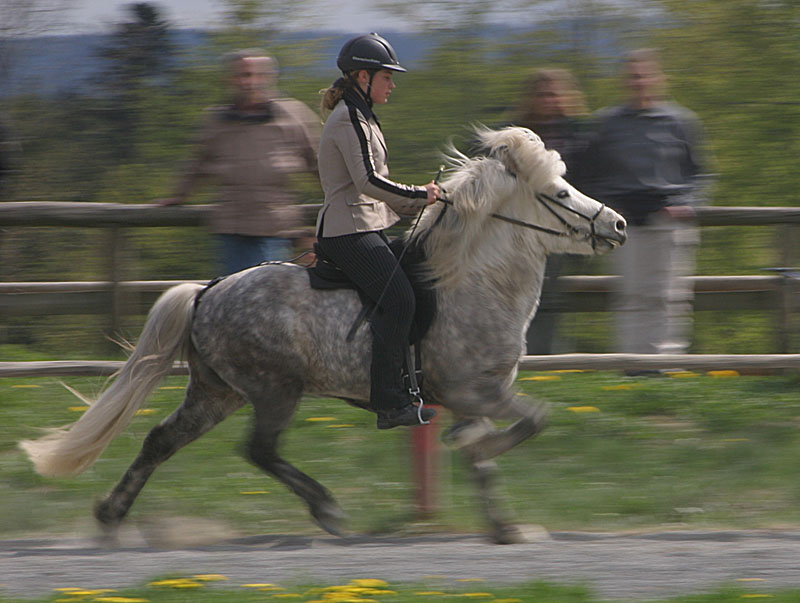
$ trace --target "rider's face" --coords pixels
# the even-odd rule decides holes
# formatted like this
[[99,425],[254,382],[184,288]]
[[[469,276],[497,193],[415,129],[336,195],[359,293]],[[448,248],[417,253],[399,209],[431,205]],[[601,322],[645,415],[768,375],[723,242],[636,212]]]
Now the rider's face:
[[[391,70],[385,69],[376,72],[372,80],[371,91],[371,98],[374,104],[383,104],[387,103],[392,91],[396,86],[393,80],[393,74]],[[362,70],[359,74],[359,80],[365,93],[369,82],[369,72]]]

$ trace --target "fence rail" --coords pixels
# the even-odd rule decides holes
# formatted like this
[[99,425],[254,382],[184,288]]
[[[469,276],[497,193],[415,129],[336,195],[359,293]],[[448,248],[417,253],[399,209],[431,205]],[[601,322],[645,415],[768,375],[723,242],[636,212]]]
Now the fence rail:
[[[187,205],[163,207],[151,204],[129,204],[62,202],[30,202],[0,202],[0,226],[52,226],[97,227],[117,226],[125,227],[192,226],[201,226],[206,224],[212,210],[212,205]],[[697,207],[697,219],[700,226],[771,226],[785,224],[800,224],[800,207],[714,207]],[[315,216],[321,206],[317,204],[305,204],[299,206],[307,217]]]
[[[107,314],[114,295],[118,295],[128,300],[126,307],[129,312],[135,314],[146,313],[159,294],[169,288],[183,282],[206,283],[201,280],[186,281],[159,280],[155,281],[123,281],[116,283],[109,281],[56,282],[0,282],[0,316],[86,315]],[[698,311],[726,309],[731,310],[773,310],[778,306],[786,283],[785,277],[774,275],[765,276],[690,276],[696,295],[694,309]],[[564,276],[559,280],[565,295],[564,312],[608,311],[616,276]],[[800,301],[791,300],[794,310]]]
[[[105,314],[109,316],[109,328],[114,331],[121,323],[121,316],[144,313],[158,295],[178,281],[122,281],[120,275],[124,273],[121,250],[124,229],[147,227],[197,227],[206,224],[213,208],[209,205],[192,205],[161,207],[156,205],[64,202],[0,202],[0,228],[49,227],[101,228],[107,231],[108,264],[104,280],[81,282],[0,282],[0,316],[20,316]],[[789,352],[792,314],[800,307],[797,291],[800,286],[784,274],[745,276],[698,276],[692,278],[696,295],[695,310],[755,310],[769,312],[775,318],[777,350]],[[775,266],[791,266],[797,259],[800,207],[699,207],[697,211],[699,225],[705,227],[732,226],[768,226],[780,228],[781,234],[776,239]],[[615,276],[566,276],[559,279],[565,293],[565,312],[607,311]],[[300,205],[308,222],[317,214],[320,204]]]
[[[766,372],[788,370],[795,371],[800,370],[800,354],[714,355],[690,354],[639,355],[635,354],[558,354],[542,356],[523,356],[520,361],[519,370],[532,371],[577,370],[619,371],[626,370],[652,370],[670,368],[701,372],[710,371],[733,370],[743,372]],[[0,362],[0,378],[19,377],[111,376],[122,368],[124,361],[71,361]],[[189,375],[186,363],[175,362],[170,372],[171,375]]]

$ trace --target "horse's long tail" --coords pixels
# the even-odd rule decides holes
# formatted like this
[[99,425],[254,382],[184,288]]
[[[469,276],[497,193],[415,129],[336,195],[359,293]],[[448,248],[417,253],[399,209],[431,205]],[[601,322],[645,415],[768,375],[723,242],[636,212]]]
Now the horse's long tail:
[[28,455],[40,475],[55,477],[79,474],[92,465],[110,443],[128,424],[161,380],[168,375],[175,359],[187,344],[193,315],[194,299],[203,286],[187,283],[171,288],[160,297],[151,309],[137,346],[113,382],[76,423],[53,430],[41,439],[21,441],[20,446]]

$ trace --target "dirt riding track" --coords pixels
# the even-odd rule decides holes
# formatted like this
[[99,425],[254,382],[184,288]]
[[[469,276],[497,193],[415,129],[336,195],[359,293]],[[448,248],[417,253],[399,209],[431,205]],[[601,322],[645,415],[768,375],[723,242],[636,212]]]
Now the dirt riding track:
[[725,584],[738,584],[757,594],[785,588],[800,588],[800,531],[699,531],[632,534],[607,534],[568,532],[541,534],[531,544],[496,546],[475,535],[432,535],[399,537],[356,536],[345,538],[277,535],[221,540],[214,544],[158,549],[130,538],[117,549],[99,549],[88,539],[39,540],[27,539],[0,541],[0,595],[30,597],[52,594],[54,587],[116,588],[140,585],[155,577],[170,574],[217,573],[227,575],[229,587],[250,582],[290,583],[305,579],[334,584],[354,578],[380,578],[393,582],[434,583],[438,586],[460,586],[458,579],[483,578],[486,585],[519,583],[537,579],[590,586],[598,597],[614,600],[646,600],[708,591]]

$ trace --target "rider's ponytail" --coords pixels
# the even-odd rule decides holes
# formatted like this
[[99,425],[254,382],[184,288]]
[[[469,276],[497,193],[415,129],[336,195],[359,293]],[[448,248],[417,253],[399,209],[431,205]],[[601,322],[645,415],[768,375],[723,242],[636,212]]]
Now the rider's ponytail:
[[348,77],[340,77],[328,88],[322,91],[321,90],[322,96],[321,107],[323,115],[331,111],[342,98],[346,90],[353,87],[355,84],[355,79]]

